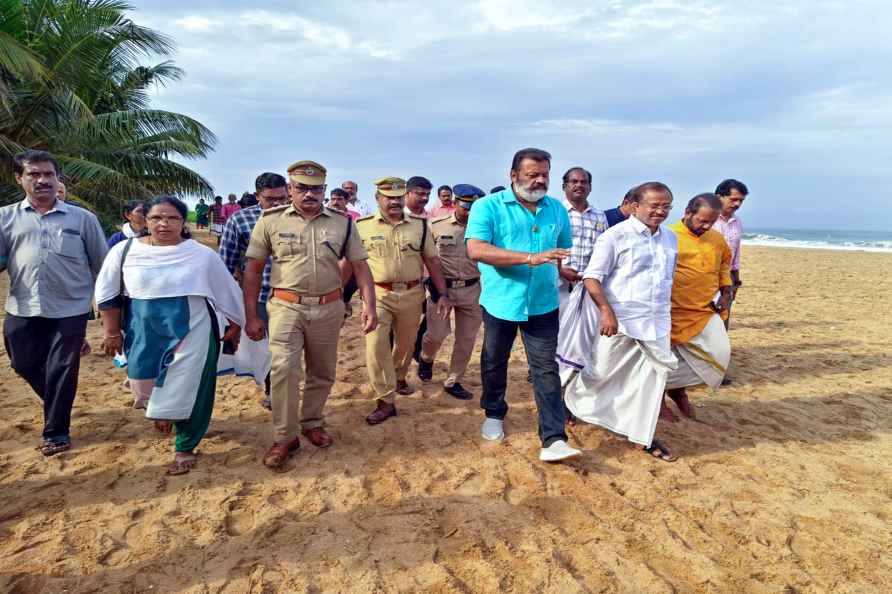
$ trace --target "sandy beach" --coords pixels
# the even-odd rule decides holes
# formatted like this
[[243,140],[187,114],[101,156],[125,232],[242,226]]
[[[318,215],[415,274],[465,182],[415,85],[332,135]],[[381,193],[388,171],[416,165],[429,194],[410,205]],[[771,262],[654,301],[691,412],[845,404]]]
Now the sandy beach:
[[[398,401],[399,417],[371,428],[362,419],[371,410],[358,313],[342,329],[338,376],[326,413],[335,446],[321,451],[306,442],[281,474],[266,470],[259,461],[270,442],[269,414],[259,404],[260,393],[248,379],[221,378],[211,430],[201,445],[197,469],[182,477],[166,477],[163,470],[172,458],[172,439],[159,437],[122,387],[125,374],[97,353],[84,358],[73,418],[73,450],[45,460],[38,451],[42,414],[37,398],[11,370],[4,352],[0,371],[0,593],[173,592],[206,593],[339,592],[887,592],[892,590],[892,314],[892,254],[745,247],[742,266],[743,285],[733,312],[731,386],[716,393],[692,391],[699,420],[659,426],[656,434],[673,445],[682,458],[673,464],[655,460],[601,429],[584,425],[569,429],[571,439],[586,455],[566,466],[539,463],[534,408],[520,344],[511,358],[507,439],[501,444],[483,443],[478,434],[483,417],[476,401],[460,402],[443,394],[437,382],[422,387],[412,369],[409,382],[419,391]],[[465,386],[480,395],[479,364],[475,356]],[[441,380],[452,341],[447,341],[434,369]],[[88,340],[98,352],[102,328],[91,321]]]

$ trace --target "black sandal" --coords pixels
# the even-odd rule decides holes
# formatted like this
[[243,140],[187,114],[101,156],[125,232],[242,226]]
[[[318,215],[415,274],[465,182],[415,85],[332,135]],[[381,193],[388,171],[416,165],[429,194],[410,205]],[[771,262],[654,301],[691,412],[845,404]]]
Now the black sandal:
[[48,457],[68,450],[71,448],[71,444],[70,440],[45,440],[42,445],[38,449],[44,456]]
[[654,438],[650,447],[644,447],[643,451],[658,459],[667,462],[675,462],[678,458],[666,445]]

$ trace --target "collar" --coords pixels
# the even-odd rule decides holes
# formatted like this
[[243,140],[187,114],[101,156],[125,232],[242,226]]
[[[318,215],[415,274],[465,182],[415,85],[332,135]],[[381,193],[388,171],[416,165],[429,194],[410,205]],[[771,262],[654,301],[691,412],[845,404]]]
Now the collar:
[[[283,212],[284,215],[294,214],[302,218],[306,218],[301,212],[294,207],[293,203],[290,203]],[[317,217],[320,215],[331,216],[330,213],[326,212],[326,207],[322,206],[321,210]]]
[[[60,212],[65,213],[69,212],[70,206],[63,201],[57,198],[52,207],[46,214],[53,212]],[[36,211],[29,199],[26,196],[19,204],[20,209],[24,210],[28,210],[28,209]]]
[[651,232],[649,227],[642,222],[633,215],[628,218],[629,224],[632,225],[636,232],[640,234],[645,234],[655,237],[659,236],[662,231],[662,226],[659,226],[656,232]]
[[[499,193],[503,203],[508,203],[515,202],[519,204],[521,203],[513,191],[513,186],[512,188],[508,188]],[[539,208],[548,207],[552,199],[547,193],[537,204]]]
[[375,219],[387,225],[396,226],[403,223],[407,222],[407,216],[409,216],[405,214],[405,207],[402,219],[397,223],[391,223],[381,212],[379,207],[373,215]]
[[724,215],[720,214],[719,217],[722,220],[728,223],[731,223],[736,221],[739,219],[735,216],[737,215],[732,216],[729,218],[724,217]]
[[[561,202],[566,208],[568,212],[576,209],[569,200],[565,199]],[[582,211],[576,211],[584,214],[596,210],[594,206],[592,206],[587,200],[586,204],[586,208]]]

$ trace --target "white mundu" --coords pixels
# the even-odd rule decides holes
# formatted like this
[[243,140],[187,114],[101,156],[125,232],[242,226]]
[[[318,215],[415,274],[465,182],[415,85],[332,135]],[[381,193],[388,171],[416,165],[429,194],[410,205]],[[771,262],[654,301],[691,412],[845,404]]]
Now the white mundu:
[[[649,447],[652,441],[668,376],[678,365],[670,346],[671,291],[677,252],[677,241],[674,234],[660,227],[655,234],[635,217],[631,218],[609,229],[599,237],[592,257],[582,277],[598,280],[617,319],[619,331],[615,336],[607,337],[593,333],[590,345],[575,345],[576,352],[590,353],[583,369],[572,376],[566,387],[565,400],[568,409],[579,419],[627,436],[630,441]],[[598,313],[584,310],[596,309],[592,300],[587,294],[575,301],[576,311],[568,311],[564,314],[589,320]],[[559,345],[571,344],[569,340],[559,336]]]

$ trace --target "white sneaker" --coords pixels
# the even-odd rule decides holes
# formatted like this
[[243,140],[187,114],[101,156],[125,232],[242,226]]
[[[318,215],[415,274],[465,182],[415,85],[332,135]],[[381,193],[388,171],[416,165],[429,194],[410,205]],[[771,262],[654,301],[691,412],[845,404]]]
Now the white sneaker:
[[505,436],[503,425],[503,421],[498,419],[486,418],[482,426],[481,435],[484,439],[491,441],[501,441]]
[[569,446],[564,440],[557,440],[547,447],[541,449],[539,458],[541,461],[554,462],[581,455],[582,452]]

